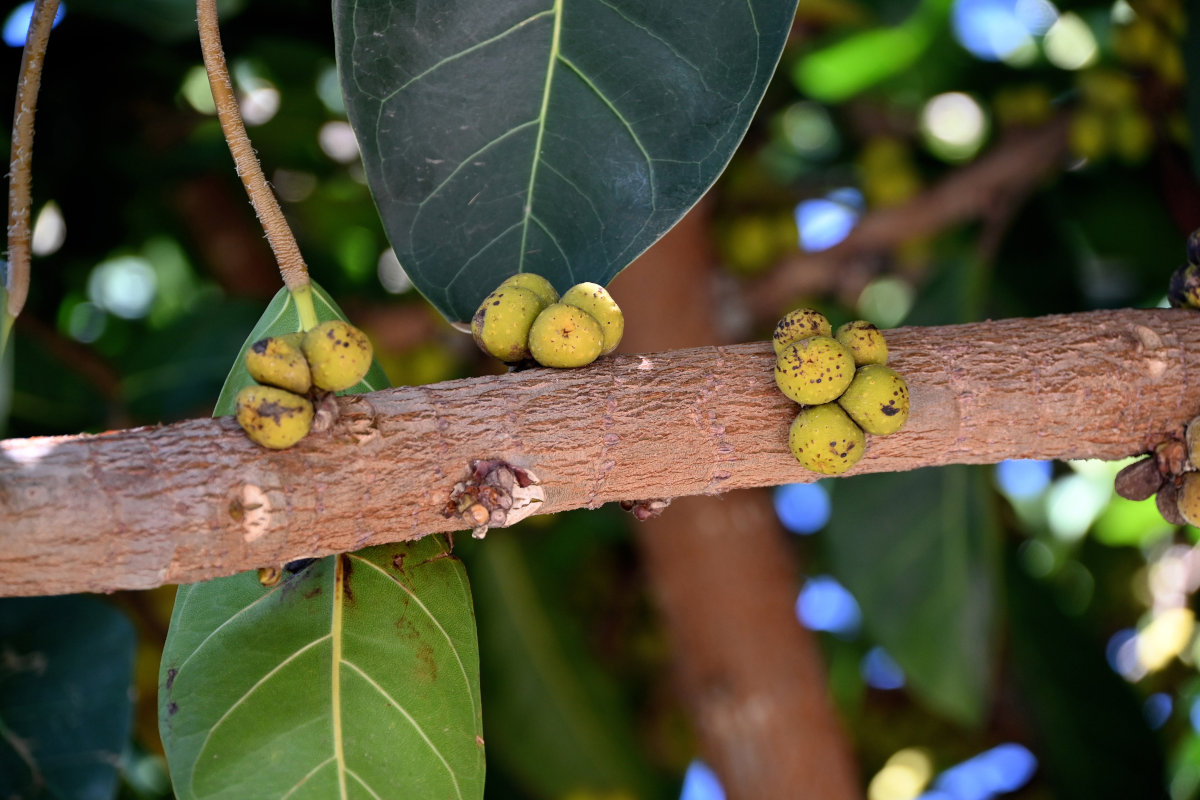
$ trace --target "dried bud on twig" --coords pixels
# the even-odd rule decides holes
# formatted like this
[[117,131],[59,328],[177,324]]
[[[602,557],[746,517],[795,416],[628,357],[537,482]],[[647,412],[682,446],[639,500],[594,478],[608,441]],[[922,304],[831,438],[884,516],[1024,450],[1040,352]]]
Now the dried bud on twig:
[[1115,476],[1115,490],[1118,495],[1128,500],[1137,501],[1145,500],[1157,493],[1164,482],[1164,476],[1160,469],[1158,459],[1152,456],[1148,456],[1125,467]]

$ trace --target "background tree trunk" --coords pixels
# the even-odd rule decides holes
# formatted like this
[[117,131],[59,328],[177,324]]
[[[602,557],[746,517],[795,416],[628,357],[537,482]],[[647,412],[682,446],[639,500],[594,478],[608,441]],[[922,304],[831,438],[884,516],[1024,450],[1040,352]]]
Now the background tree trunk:
[[[798,589],[795,564],[765,489],[750,489],[716,497],[691,497],[674,502],[662,515],[636,525],[637,540],[670,640],[681,691],[698,736],[703,758],[714,768],[731,800],[804,796],[829,800],[851,800],[862,795],[849,743],[832,706],[815,636],[797,622],[793,609]],[[626,315],[628,332],[622,346],[629,353],[722,343],[712,295],[712,257],[707,245],[705,206],[697,207],[610,287]],[[665,314],[661,297],[673,299]]]

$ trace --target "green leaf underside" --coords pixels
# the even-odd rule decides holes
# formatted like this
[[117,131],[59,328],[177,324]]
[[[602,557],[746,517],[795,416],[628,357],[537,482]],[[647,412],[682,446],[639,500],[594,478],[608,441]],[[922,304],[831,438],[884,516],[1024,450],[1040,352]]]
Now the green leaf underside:
[[836,508],[826,539],[836,575],[859,602],[867,633],[897,660],[915,692],[931,707],[962,723],[979,723],[987,707],[995,643],[995,601],[999,571],[999,555],[985,472],[969,466],[953,466],[899,473],[852,477],[842,493],[853,495],[858,501]]
[[535,272],[548,278],[561,291],[582,280],[605,284],[691,209],[724,168],[746,130],[779,59],[795,10],[796,0],[745,0],[739,3],[681,4],[664,0],[456,0],[422,5],[410,0],[334,0],[334,20],[338,65],[347,111],[359,139],[368,180],[396,255],[417,288],[451,321],[468,321],[484,296],[514,272]]
[[117,768],[129,740],[132,720],[131,690],[136,639],[133,627],[121,611],[90,597],[80,595],[44,598],[11,598],[0,601],[0,650],[4,655],[0,668],[0,798],[113,798],[117,787]]
[[[298,332],[301,328],[299,315],[291,294],[284,287],[275,295],[243,344],[236,357],[219,395],[213,413],[214,418],[234,414],[236,395],[243,388],[254,382],[245,368],[245,354],[253,343],[264,338]],[[318,321],[342,320],[349,321],[338,305],[323,289],[313,282],[313,299]],[[358,384],[339,394],[355,394],[380,390],[389,386],[389,381],[377,361],[373,360],[372,365],[366,376]]]
[[160,676],[160,725],[178,798],[280,799],[325,798],[482,798],[484,769],[476,636],[470,592],[461,562],[449,554],[444,538],[432,535],[413,543],[388,545],[322,559],[270,589],[262,588],[253,572],[179,588]]

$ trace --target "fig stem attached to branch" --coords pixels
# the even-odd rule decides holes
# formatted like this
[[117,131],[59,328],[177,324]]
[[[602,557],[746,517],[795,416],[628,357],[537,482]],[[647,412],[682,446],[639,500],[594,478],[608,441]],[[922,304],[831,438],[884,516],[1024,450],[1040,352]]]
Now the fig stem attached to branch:
[[15,100],[10,159],[9,208],[7,235],[8,265],[4,288],[7,294],[6,307],[0,315],[0,351],[2,349],[13,320],[21,311],[27,298],[30,280],[31,242],[31,170],[36,106],[45,54],[50,34],[59,5],[59,0],[36,0],[23,53]]
[[197,0],[199,34],[203,58],[221,127],[235,162],[237,172],[242,181],[276,258],[283,281],[297,303],[302,325],[306,330],[317,323],[312,303],[308,270],[294,236],[268,183],[246,132],[232,85],[220,39],[216,0]]

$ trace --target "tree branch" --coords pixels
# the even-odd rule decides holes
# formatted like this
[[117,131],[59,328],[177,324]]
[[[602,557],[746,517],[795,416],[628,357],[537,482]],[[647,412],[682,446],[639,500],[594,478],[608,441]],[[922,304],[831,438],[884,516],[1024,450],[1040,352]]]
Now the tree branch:
[[[771,346],[763,342],[609,358],[577,371],[540,369],[341,398],[342,417],[330,433],[311,436],[289,451],[269,452],[250,444],[232,419],[199,420],[97,435],[13,440],[0,443],[0,596],[141,588],[205,579],[255,567],[470,527],[442,514],[454,484],[466,477],[471,459],[500,458],[535,471],[544,485],[545,514],[625,499],[723,493],[733,489],[814,480],[787,451],[786,432],[796,410],[773,386]],[[867,455],[849,474],[904,470],[955,463],[993,463],[1007,458],[1114,459],[1146,451],[1200,412],[1200,384],[1189,381],[1189,370],[1200,369],[1200,325],[1195,311],[1122,310],[887,331],[894,365],[909,381],[913,410],[907,426],[895,436],[869,439]]]

